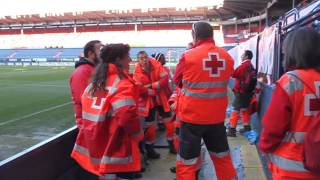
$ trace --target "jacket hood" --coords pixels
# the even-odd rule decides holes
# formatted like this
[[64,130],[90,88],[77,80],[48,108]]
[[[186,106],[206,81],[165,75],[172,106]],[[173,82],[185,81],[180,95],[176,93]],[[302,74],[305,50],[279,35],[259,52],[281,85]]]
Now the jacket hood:
[[80,60],[79,61],[75,63],[75,68],[76,68],[82,65],[87,64],[93,67],[95,66],[94,63],[93,63],[86,58],[80,58]]

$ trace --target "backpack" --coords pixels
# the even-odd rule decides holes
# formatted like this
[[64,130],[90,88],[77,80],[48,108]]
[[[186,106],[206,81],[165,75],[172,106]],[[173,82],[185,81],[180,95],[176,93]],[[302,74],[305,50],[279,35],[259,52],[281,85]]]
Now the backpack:
[[313,116],[312,120],[311,118],[311,123],[304,140],[304,151],[303,153],[304,157],[303,162],[305,169],[309,170],[311,172],[318,174],[320,174],[320,113],[316,114],[318,115]]
[[255,69],[251,66],[250,66],[247,68],[247,72],[245,77],[242,81],[241,79],[240,85],[243,90],[247,93],[251,93],[255,90],[257,83],[257,77]]
[[[305,138],[303,144],[303,160],[304,168],[315,174],[320,174],[320,113],[318,113],[312,117],[310,121],[310,125],[306,133]],[[320,104],[320,99],[309,85],[305,83],[302,79],[295,75],[291,73],[287,73],[291,75],[292,75],[303,83],[315,96],[319,101]]]

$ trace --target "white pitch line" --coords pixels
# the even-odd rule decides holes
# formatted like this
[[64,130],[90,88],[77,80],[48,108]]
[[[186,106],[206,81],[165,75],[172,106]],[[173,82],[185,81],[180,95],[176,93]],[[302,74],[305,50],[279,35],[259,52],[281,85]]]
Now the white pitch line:
[[47,87],[69,87],[66,85],[62,85],[48,84],[25,84],[22,86],[32,86]]
[[38,111],[34,113],[30,114],[14,119],[10,120],[0,123],[0,127],[1,126],[14,122],[19,121],[26,118],[31,117],[38,114],[49,111],[65,106],[71,104],[71,102],[69,102],[55,106],[45,109]]
[[20,86],[24,86],[39,87],[57,87],[66,88],[69,86],[67,85],[63,85],[47,84],[22,84],[18,85],[15,84],[11,85],[10,85],[6,87],[0,87],[0,90],[11,88],[15,88]]

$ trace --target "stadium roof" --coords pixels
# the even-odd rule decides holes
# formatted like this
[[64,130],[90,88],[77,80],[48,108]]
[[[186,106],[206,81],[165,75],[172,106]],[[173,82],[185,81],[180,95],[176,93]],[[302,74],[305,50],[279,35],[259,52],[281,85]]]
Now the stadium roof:
[[234,18],[244,18],[259,15],[264,13],[266,8],[277,7],[276,9],[285,9],[284,12],[286,11],[285,7],[291,7],[291,1],[287,0],[198,0],[197,1],[191,0],[165,0],[157,1],[135,0],[133,5],[131,0],[120,0],[116,1],[98,0],[55,0],[54,4],[51,0],[10,0],[3,4],[0,11],[0,24],[2,28],[7,27],[14,27],[15,24],[18,27],[28,27],[28,25],[34,27],[39,26],[54,25],[59,26],[63,25],[84,24],[100,24],[119,23],[164,22],[191,22],[201,20],[219,21]]

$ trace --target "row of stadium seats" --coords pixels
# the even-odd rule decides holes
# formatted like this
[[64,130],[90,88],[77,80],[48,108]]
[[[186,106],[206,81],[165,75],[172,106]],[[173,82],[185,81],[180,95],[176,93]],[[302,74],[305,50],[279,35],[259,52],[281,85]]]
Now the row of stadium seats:
[[[20,29],[0,29],[0,48],[32,48],[55,47],[65,47],[69,48],[80,47],[88,41],[94,39],[99,39],[107,43],[115,43],[120,42],[127,43],[134,46],[185,46],[187,43],[193,41],[190,34],[191,24],[149,24],[137,25],[130,24],[126,25],[98,26],[84,26],[75,28],[71,27],[47,28],[39,28],[23,29],[23,35]],[[247,39],[243,34],[247,34],[249,28],[247,24],[242,24],[237,26],[237,31],[234,25],[227,25],[222,27],[222,33],[217,25],[215,28],[215,40],[218,46],[222,46],[229,44],[233,45]],[[250,32],[254,34],[258,33],[263,27],[259,27],[257,23],[251,25]]]
[[[15,59],[40,58],[56,59],[71,58],[78,58],[82,53],[83,49],[81,48],[51,48],[49,49],[0,49],[0,59],[4,60]],[[167,58],[168,59],[173,60],[177,60],[185,49],[184,47],[132,47],[130,53],[132,58],[136,60],[136,54],[140,51],[144,50],[145,51],[150,55],[154,53],[160,52],[165,54]]]
[[[190,30],[152,30],[148,31],[118,31],[98,32],[76,33],[59,33],[51,34],[13,35],[1,35],[0,42],[0,49],[23,48],[33,48],[54,47],[58,46],[59,47],[76,48],[81,47],[88,41],[96,39],[100,40],[104,43],[126,43],[132,46],[146,46],[151,47],[160,46],[164,47],[173,46],[185,46],[192,41]],[[223,41],[221,41],[219,43],[223,45]],[[222,40],[223,40],[222,34],[220,34]]]

